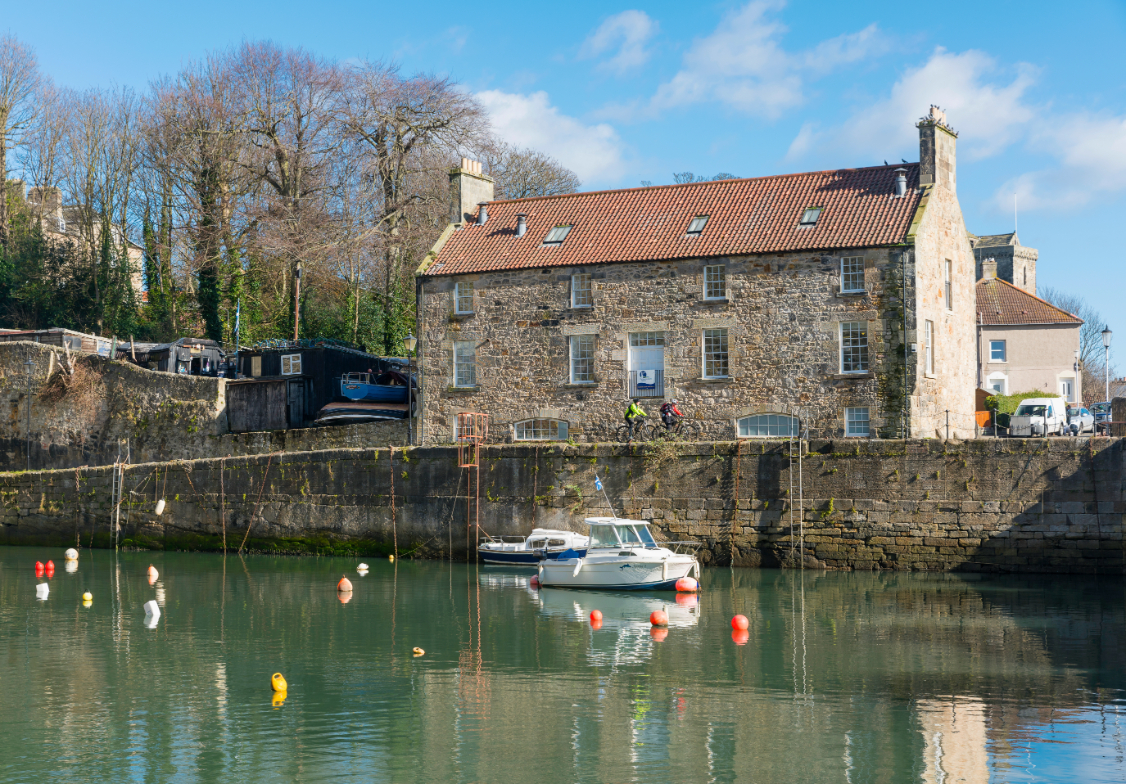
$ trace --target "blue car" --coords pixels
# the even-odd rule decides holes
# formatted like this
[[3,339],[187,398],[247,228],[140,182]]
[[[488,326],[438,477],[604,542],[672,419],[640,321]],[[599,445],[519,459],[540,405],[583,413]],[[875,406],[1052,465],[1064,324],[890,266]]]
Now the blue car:
[[1103,432],[1109,429],[1109,423],[1111,420],[1111,406],[1110,402],[1099,402],[1092,405],[1090,410],[1094,417],[1096,433]]

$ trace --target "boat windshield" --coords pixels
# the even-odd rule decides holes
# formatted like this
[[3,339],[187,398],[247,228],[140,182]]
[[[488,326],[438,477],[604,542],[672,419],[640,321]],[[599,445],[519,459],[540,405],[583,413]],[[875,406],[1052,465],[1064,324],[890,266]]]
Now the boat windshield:
[[633,526],[623,526],[617,529],[623,545],[641,545],[642,541]]
[[589,546],[593,548],[602,547],[619,547],[619,541],[615,532],[615,526],[607,525],[590,525],[590,539]]
[[657,545],[649,530],[648,526],[637,526],[637,533],[642,544],[647,547],[657,547]]

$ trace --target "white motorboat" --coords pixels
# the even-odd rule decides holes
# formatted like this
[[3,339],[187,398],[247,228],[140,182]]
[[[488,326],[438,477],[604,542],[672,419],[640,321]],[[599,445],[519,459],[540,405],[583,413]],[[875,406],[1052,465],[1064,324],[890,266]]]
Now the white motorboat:
[[566,554],[585,555],[589,538],[571,531],[537,528],[527,537],[504,537],[492,538],[479,544],[478,549],[480,558],[485,564],[523,566],[534,566],[542,559],[554,559]]
[[557,559],[539,561],[538,579],[542,586],[614,590],[670,590],[675,588],[676,581],[687,576],[699,576],[699,564],[694,553],[673,551],[670,546],[682,549],[696,545],[688,542],[657,543],[650,532],[648,522],[614,517],[592,517],[585,520],[589,528],[589,542],[585,556],[578,553],[562,553]]

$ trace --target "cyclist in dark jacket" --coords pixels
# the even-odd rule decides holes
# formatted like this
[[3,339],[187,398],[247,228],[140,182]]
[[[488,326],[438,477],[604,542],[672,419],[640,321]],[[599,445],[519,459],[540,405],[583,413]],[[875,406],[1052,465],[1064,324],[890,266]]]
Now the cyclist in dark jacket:
[[678,401],[674,399],[669,402],[663,403],[660,409],[661,418],[667,430],[672,428],[685,415],[678,409]]

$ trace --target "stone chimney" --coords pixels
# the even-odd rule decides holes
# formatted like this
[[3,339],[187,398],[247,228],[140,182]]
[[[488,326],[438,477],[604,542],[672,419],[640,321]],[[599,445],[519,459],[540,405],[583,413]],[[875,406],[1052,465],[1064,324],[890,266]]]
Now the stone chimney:
[[450,223],[467,223],[471,222],[479,204],[483,202],[490,202],[494,200],[494,180],[482,173],[482,166],[480,162],[462,158],[460,167],[451,170],[449,174],[450,182]]
[[981,279],[986,280],[997,279],[997,262],[995,258],[987,258],[982,260],[981,265]]
[[927,115],[922,118],[917,125],[920,136],[920,186],[933,185],[947,189],[950,193],[956,193],[956,145],[957,135],[947,123],[945,112],[936,106],[932,105]]

